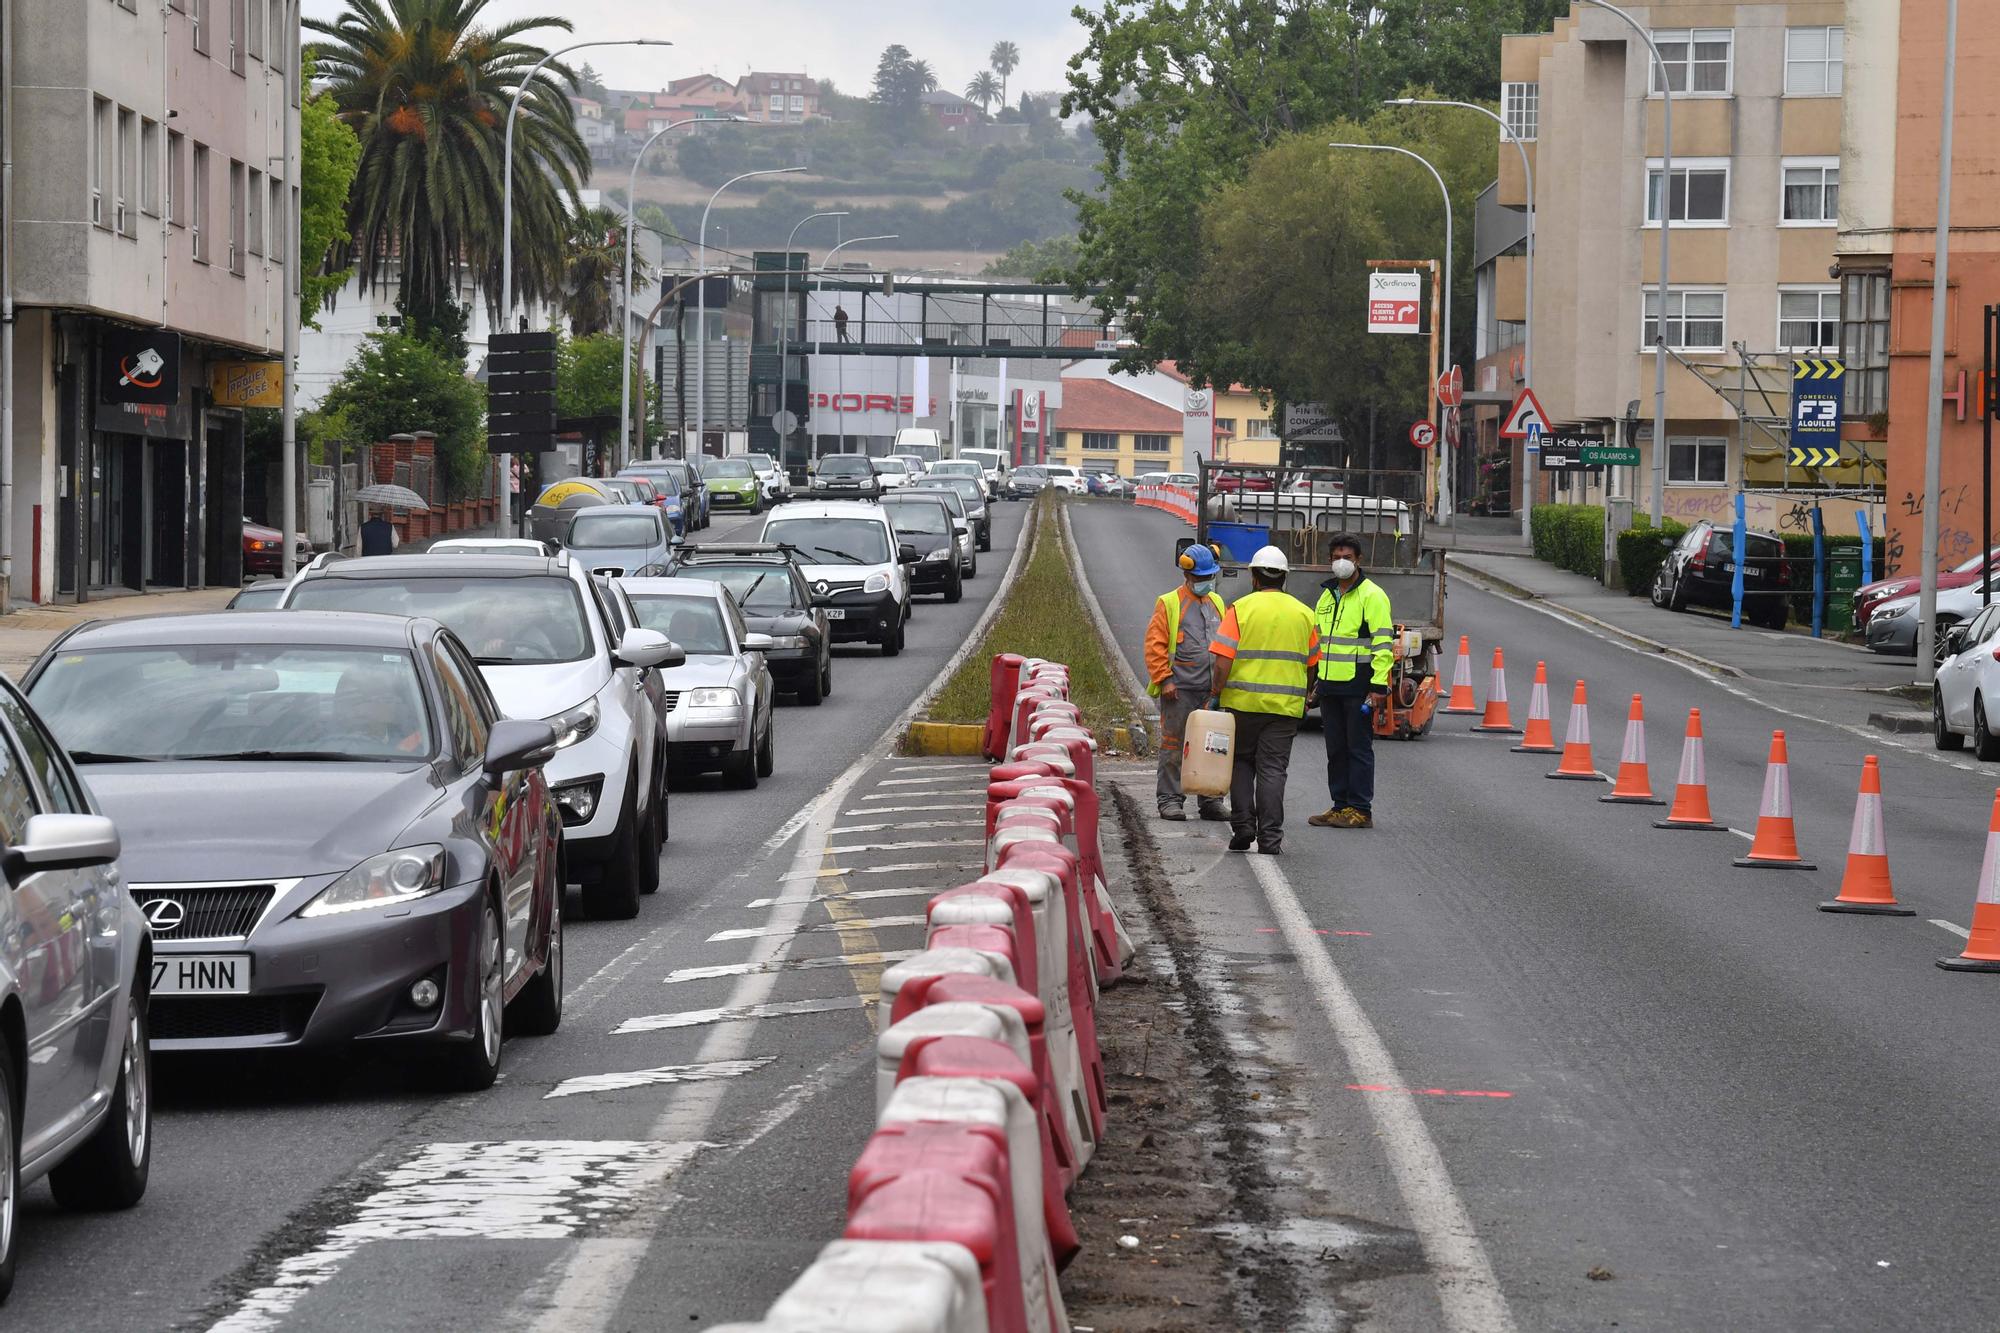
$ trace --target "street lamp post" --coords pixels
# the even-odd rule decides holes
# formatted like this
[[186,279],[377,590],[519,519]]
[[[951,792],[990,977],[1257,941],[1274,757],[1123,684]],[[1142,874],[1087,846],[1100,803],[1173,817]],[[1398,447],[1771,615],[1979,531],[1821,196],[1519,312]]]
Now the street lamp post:
[[[705,441],[706,378],[707,346],[705,301],[707,285],[705,281],[698,285],[697,347],[697,425],[696,448],[699,453]],[[804,167],[788,167],[742,173],[724,182],[713,194],[704,209],[698,237],[697,273],[707,278],[706,236],[710,214],[717,199],[731,186],[748,179],[779,174],[789,174],[804,171]],[[687,457],[687,442],[682,440],[682,456]]]
[[513,296],[512,265],[512,198],[514,125],[521,99],[545,66],[556,58],[578,50],[612,46],[671,46],[671,42],[659,39],[617,39],[576,43],[551,52],[540,59],[521,80],[511,100],[504,127],[502,280],[501,322],[503,330],[512,317]]
[[[1534,276],[1535,272],[1536,204],[1533,169],[1524,143],[1500,114],[1474,103],[1442,99],[1399,98],[1389,100],[1388,105],[1454,107],[1475,111],[1495,121],[1500,127],[1504,140],[1512,142],[1520,156],[1527,197],[1525,243],[1525,296],[1522,368],[1522,381],[1532,388],[1533,377]],[[1530,500],[1530,477],[1525,450],[1518,483],[1521,532],[1524,544],[1531,539],[1529,510]]]
[[[1442,176],[1427,159],[1411,150],[1391,145],[1351,143],[1332,143],[1332,148],[1391,152],[1411,159],[1422,165],[1438,184],[1445,207],[1445,237],[1442,281],[1444,296],[1442,303],[1442,361],[1448,363],[1451,359],[1453,212],[1448,189]],[[1438,518],[1441,523],[1453,517],[1454,501],[1456,450],[1440,445],[1447,460],[1443,470],[1446,480],[1440,489]]]
[[[816,274],[815,294],[823,290],[823,278],[832,259],[841,250],[855,244],[898,240],[899,234],[851,238],[840,242],[829,250]],[[839,396],[844,398],[844,380],[845,358],[844,353],[840,358],[838,367],[839,383]],[[845,453],[845,423],[843,410],[840,425],[840,452]],[[823,344],[821,340],[814,339],[814,356],[822,355]]]
[[[1917,648],[1920,666],[1919,684],[1935,683],[1937,659],[1936,634],[1942,427],[1943,423],[1944,349],[1946,334],[1954,136],[1956,41],[1958,22],[1958,0],[1946,0],[1939,161],[1940,174],[1934,232],[1934,265],[1928,375],[1928,388]],[[1985,392],[1979,404],[1982,415],[1987,411]],[[1990,532],[1982,534],[1985,542],[1992,540]]]
[[[786,244],[783,283],[783,306],[780,324],[780,340],[781,388],[777,418],[780,422],[788,411],[789,395],[789,370],[788,339],[792,310],[789,299],[789,257],[799,231],[809,222],[825,218],[841,218],[849,215],[847,209],[810,214],[799,220],[792,229]],[[779,467],[785,467],[785,432],[779,431]]]

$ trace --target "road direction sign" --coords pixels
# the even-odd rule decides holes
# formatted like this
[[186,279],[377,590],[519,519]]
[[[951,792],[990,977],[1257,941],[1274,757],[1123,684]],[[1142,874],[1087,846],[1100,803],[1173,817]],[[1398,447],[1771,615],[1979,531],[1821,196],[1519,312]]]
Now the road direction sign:
[[1612,444],[1599,444],[1584,447],[1581,452],[1581,461],[1587,465],[1610,465],[1637,466],[1641,461],[1641,451],[1635,446],[1624,446]]
[[1849,460],[1840,446],[1826,447],[1794,444],[1788,449],[1788,460],[1791,467],[1818,468],[1840,466]]
[[1531,427],[1537,427],[1545,436],[1551,433],[1547,416],[1531,388],[1524,387],[1517,396],[1498,434],[1504,438],[1524,438],[1529,435]]
[[1422,280],[1418,273],[1376,272],[1368,274],[1368,333],[1418,334],[1420,330]]
[[1342,443],[1344,438],[1341,430],[1324,403],[1310,402],[1286,405],[1284,439],[1292,443]]
[[1411,425],[1408,432],[1409,441],[1415,447],[1421,450],[1428,450],[1436,444],[1438,432],[1435,425],[1428,421],[1418,421]]
[[1602,464],[1586,456],[1589,452],[1607,447],[1604,441],[1593,437],[1544,432],[1540,436],[1540,467],[1548,471],[1572,471],[1595,470]]
[[1838,455],[1844,408],[1844,364],[1838,360],[1822,358],[1798,358],[1793,360],[1793,385],[1790,416],[1790,443],[1793,455],[1807,447],[1830,449]]
[[1437,379],[1437,395],[1439,403],[1448,407],[1458,407],[1463,400],[1464,377],[1461,367],[1454,366]]

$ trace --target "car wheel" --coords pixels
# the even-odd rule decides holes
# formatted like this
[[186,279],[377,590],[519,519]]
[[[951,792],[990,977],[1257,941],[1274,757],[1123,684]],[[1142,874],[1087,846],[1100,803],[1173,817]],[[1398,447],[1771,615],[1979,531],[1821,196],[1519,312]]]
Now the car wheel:
[[2000,761],[2000,737],[1994,736],[1990,728],[1982,698],[1976,695],[1974,701],[1972,740],[1976,757],[1983,762]]
[[105,1119],[89,1140],[51,1173],[50,1182],[57,1204],[75,1212],[132,1208],[144,1197],[148,1182],[152,1144],[152,1109],[146,976],[136,976],[121,1047],[118,1077]]
[[969,579],[973,579],[977,577],[978,565],[976,554],[969,562],[965,574],[965,578]]
[[824,686],[826,673],[823,668],[815,671],[810,681],[802,685],[796,693],[796,698],[799,703],[806,706],[818,706],[823,702],[825,694]]
[[882,656],[887,657],[894,657],[900,653],[904,644],[905,631],[903,626],[900,622],[895,630],[887,637],[881,641]]
[[944,602],[954,604],[961,602],[964,594],[963,577],[954,570],[954,575],[946,587],[944,594]]
[[1665,592],[1665,568],[1663,564],[1656,572],[1650,588],[1649,598],[1652,605],[1663,609],[1667,603]]
[[655,894],[660,886],[660,867],[661,851],[664,840],[663,821],[664,802],[657,791],[646,815],[644,835],[641,842],[639,892],[643,895]]
[[1688,603],[1688,593],[1684,578],[1676,576],[1669,586],[1666,605],[1669,610],[1679,613],[1686,612]]
[[630,919],[638,915],[643,879],[643,861],[647,839],[638,826],[635,792],[629,784],[610,858],[600,870],[596,880],[584,886],[583,904],[589,916],[599,919]]
[[833,692],[833,672],[831,655],[829,651],[821,667],[820,674],[819,691],[822,698],[830,697]]
[[498,908],[490,894],[481,897],[479,936],[473,954],[478,971],[473,1033],[470,1040],[451,1044],[441,1070],[446,1085],[456,1091],[479,1091],[491,1087],[500,1071],[504,1018],[504,957]]
[[[661,850],[670,839],[671,825],[671,793],[667,761],[662,757],[659,763],[659,773],[657,781],[657,807],[659,815],[657,830],[657,841]],[[664,752],[664,742],[660,743]]]
[[1933,723],[1934,747],[1941,751],[1957,751],[1962,749],[1965,738],[1950,729],[1947,723],[1942,703],[1941,693],[1934,688]]
[[761,499],[752,501],[749,513],[755,515],[762,513],[764,507]]
[[4,1300],[13,1285],[16,1263],[16,1238],[20,1192],[19,1169],[20,1128],[17,1122],[18,1078],[11,1049],[0,1041],[0,1300]]
[[761,778],[771,777],[775,769],[775,718],[767,720],[763,741],[756,751],[756,773]]
[[990,552],[992,548],[990,536],[982,534],[978,541],[977,546],[978,550],[982,552]]
[[754,745],[748,749],[733,752],[724,760],[723,771],[725,779],[732,787],[742,790],[752,790],[758,786],[759,778],[758,750]]
[[529,1036],[548,1036],[558,1031],[562,1020],[564,955],[562,907],[564,894],[561,884],[559,841],[549,852],[558,869],[558,885],[552,899],[546,960],[542,970],[523,988],[507,1011],[506,1020],[509,1032]]
[[[1953,655],[1949,650],[1947,642],[1950,629],[1958,623],[1957,619],[1938,617],[1934,627],[1933,656],[1934,664],[1940,667]],[[1914,640],[1911,656],[1916,656]]]
[[1776,610],[1758,617],[1756,621],[1762,628],[1773,631],[1784,631],[1789,619],[1789,606],[1781,599]]

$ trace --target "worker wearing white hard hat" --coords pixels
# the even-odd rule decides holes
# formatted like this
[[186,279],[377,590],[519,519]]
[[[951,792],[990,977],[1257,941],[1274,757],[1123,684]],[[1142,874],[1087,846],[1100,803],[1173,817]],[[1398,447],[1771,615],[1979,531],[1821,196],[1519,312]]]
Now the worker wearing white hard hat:
[[1231,851],[1248,852],[1254,843],[1261,854],[1279,855],[1283,837],[1284,793],[1293,740],[1305,711],[1308,687],[1319,662],[1318,632],[1310,609],[1283,589],[1290,564],[1282,550],[1266,545],[1249,561],[1254,590],[1229,607],[1210,649],[1215,659],[1213,691],[1220,706],[1235,716],[1236,736],[1230,801]]

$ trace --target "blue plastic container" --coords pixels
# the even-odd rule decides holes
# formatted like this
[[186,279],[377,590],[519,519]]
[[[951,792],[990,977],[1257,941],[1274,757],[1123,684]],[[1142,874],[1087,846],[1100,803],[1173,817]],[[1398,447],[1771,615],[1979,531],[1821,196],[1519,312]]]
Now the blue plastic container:
[[1220,546],[1226,557],[1240,564],[1248,563],[1255,553],[1270,544],[1268,526],[1220,522],[1209,522],[1208,535],[1212,543]]

